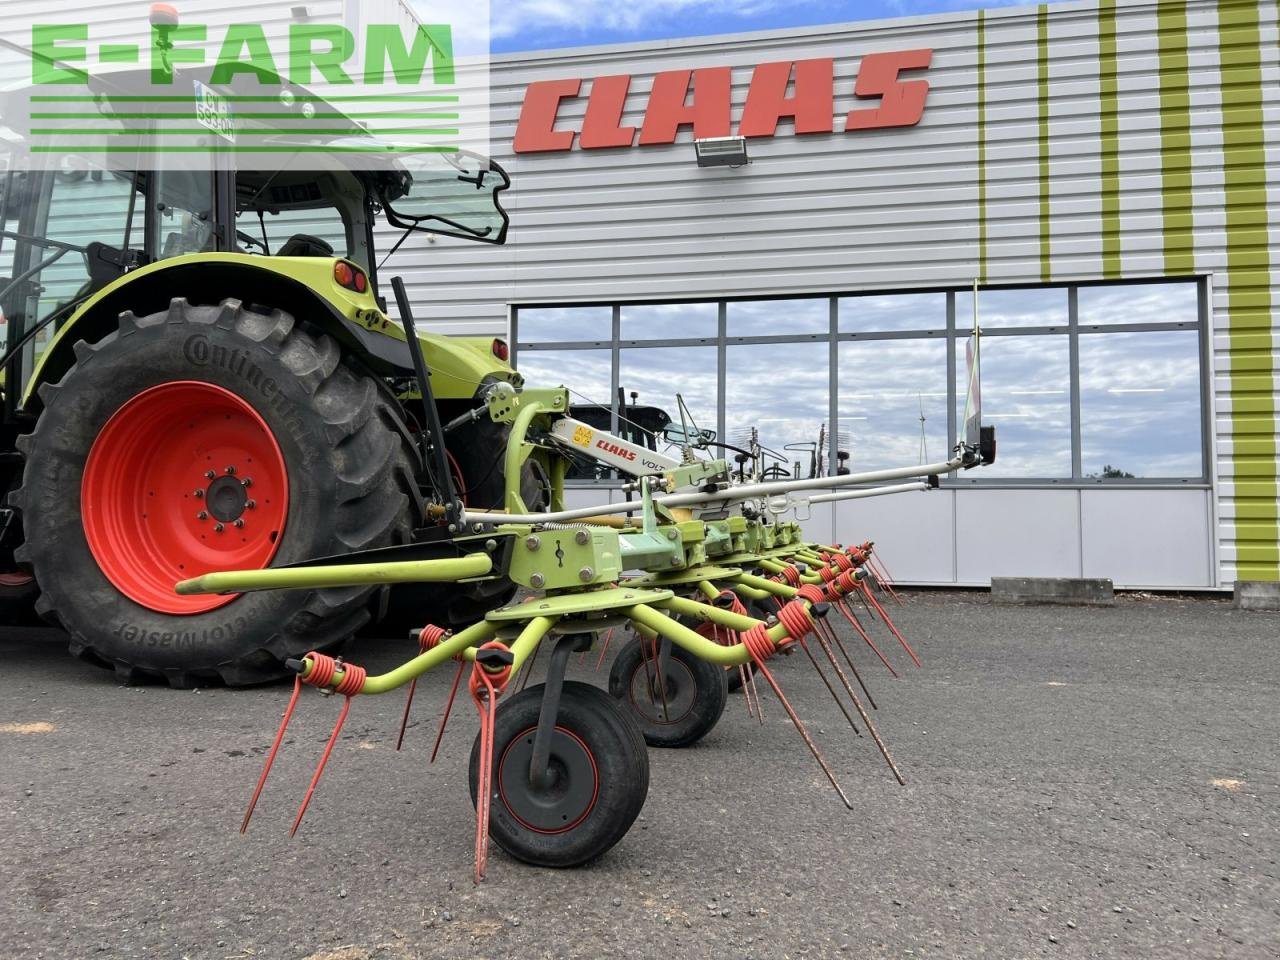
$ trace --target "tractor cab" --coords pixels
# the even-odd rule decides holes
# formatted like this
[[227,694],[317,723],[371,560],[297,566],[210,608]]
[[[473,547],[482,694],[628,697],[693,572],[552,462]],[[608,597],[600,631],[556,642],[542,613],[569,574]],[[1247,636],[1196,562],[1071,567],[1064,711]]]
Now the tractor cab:
[[[248,99],[256,86],[240,74],[229,84],[214,85],[208,67],[175,70],[173,89],[193,90],[199,125],[183,145],[211,152],[181,165],[154,151],[163,142],[156,116],[138,112],[133,102],[151,88],[149,71],[123,70],[87,79],[96,118],[77,121],[86,103],[40,102],[40,120],[31,119],[30,88],[0,92],[0,317],[0,349],[6,384],[24,384],[61,327],[78,316],[80,308],[130,271],[183,257],[216,254],[244,257],[251,266],[269,259],[329,260],[348,281],[346,290],[370,297],[372,306],[385,315],[386,301],[379,293],[377,265],[416,231],[491,243],[505,243],[508,219],[498,196],[511,182],[499,165],[467,151],[397,155],[369,135],[365,127],[301,87],[286,85],[268,120]],[[33,157],[71,138],[76,123],[111,132],[110,149],[60,149],[53,164],[31,163]],[[380,216],[396,232],[381,257],[376,250],[374,226]],[[6,419],[17,413],[21,403],[6,390]],[[485,343],[487,361],[502,361]],[[344,166],[334,158],[360,157]]]

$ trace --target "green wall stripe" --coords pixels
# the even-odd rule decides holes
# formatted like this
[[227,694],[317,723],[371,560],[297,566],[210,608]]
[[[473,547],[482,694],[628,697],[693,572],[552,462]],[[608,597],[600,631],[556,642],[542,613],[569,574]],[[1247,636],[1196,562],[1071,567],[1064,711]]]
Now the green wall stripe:
[[1118,85],[1118,65],[1116,31],[1116,0],[1100,0],[1098,12],[1099,60],[1099,105],[1100,127],[1102,264],[1103,276],[1108,279],[1121,277],[1120,231],[1120,215]]
[[1040,4],[1037,13],[1038,136],[1039,171],[1040,265],[1042,282],[1049,282],[1051,278],[1050,212],[1049,117],[1049,57],[1048,34],[1048,4]]
[[979,282],[986,284],[988,277],[987,173],[986,168],[987,142],[986,117],[986,35],[985,10],[979,10],[977,22],[977,168],[979,255]]
[[1187,21],[1185,1],[1167,0],[1159,5],[1157,12],[1158,46],[1160,70],[1160,101],[1163,235],[1165,272],[1169,275],[1188,275],[1194,272],[1191,130]]
[[[1264,129],[1260,4],[1224,1],[1218,4],[1219,50],[1223,96],[1237,122],[1223,123],[1223,153],[1232,161],[1225,166],[1227,288],[1233,472],[1242,482],[1236,482],[1235,525],[1238,580],[1280,580],[1280,512],[1277,508],[1277,451],[1275,417],[1271,279],[1271,252],[1264,238],[1267,225],[1267,175]],[[1265,354],[1266,364],[1257,362]]]

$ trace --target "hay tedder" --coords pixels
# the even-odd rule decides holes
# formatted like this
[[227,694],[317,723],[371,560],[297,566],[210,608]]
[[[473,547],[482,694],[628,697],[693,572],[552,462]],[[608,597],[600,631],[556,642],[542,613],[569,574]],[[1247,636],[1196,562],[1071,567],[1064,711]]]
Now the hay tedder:
[[[966,412],[966,438],[948,461],[869,473],[782,480],[733,479],[726,460],[697,454],[715,441],[709,433],[683,427],[666,433],[683,447],[678,459],[606,434],[570,416],[567,389],[517,389],[497,382],[472,414],[509,426],[505,475],[518,477],[527,460],[536,459],[549,480],[549,510],[530,510],[510,484],[504,512],[467,509],[445,482],[446,497],[425,509],[438,523],[410,544],[266,569],[211,573],[176,584],[181,596],[421,582],[516,584],[526,595],[455,631],[429,623],[413,632],[418,654],[387,673],[371,676],[359,665],[318,651],[289,661],[295,685],[243,823],[246,829],[305,684],[343,697],[341,709],[292,826],[297,831],[355,697],[409,687],[397,745],[403,741],[418,676],[449,662],[457,665],[436,748],[462,680],[481,719],[470,762],[470,788],[476,808],[476,879],[483,877],[490,833],[507,853],[532,864],[561,867],[587,863],[619,841],[642,809],[648,782],[647,746],[683,746],[700,739],[718,722],[725,708],[731,675],[737,676],[751,713],[763,717],[757,676],[771,689],[847,808],[853,805],[767,663],[775,654],[800,649],[822,677],[854,731],[867,730],[898,782],[905,782],[867,711],[876,707],[851,655],[827,620],[833,605],[882,663],[894,669],[848,601],[861,601],[917,666],[921,663],[876,596],[895,596],[868,543],[849,548],[807,541],[789,513],[805,503],[891,494],[937,486],[938,475],[994,459],[994,436],[973,405]],[[607,506],[563,509],[564,478],[569,451],[581,451],[634,476],[622,489],[639,498]],[[598,647],[601,662],[615,631],[631,634],[616,652],[608,690],[564,679],[570,656]],[[427,412],[429,435],[444,436],[431,399],[431,375],[420,350],[414,359]],[[499,699],[521,683],[543,645],[550,648],[544,682]],[[414,320],[398,277],[392,281],[412,345]],[[443,477],[442,444],[429,446]],[[762,461],[755,449],[744,452],[755,470]]]
[[[961,439],[948,460],[868,473],[826,472],[827,437],[809,446],[808,477],[770,463],[755,438],[736,449],[684,421],[666,424],[661,437],[615,436],[573,413],[567,388],[526,388],[501,341],[418,335],[403,282],[391,278],[401,322],[389,319],[373,246],[378,217],[401,229],[501,244],[509,223],[499,198],[511,182],[499,165],[468,153],[393,158],[377,169],[310,169],[287,152],[313,140],[276,130],[279,169],[153,170],[130,164],[129,142],[145,143],[149,119],[112,108],[146,79],[126,70],[89,80],[97,109],[121,123],[119,149],[103,160],[68,155],[58,170],[23,165],[42,135],[0,93],[0,274],[0,304],[6,324],[0,456],[0,600],[33,608],[68,631],[72,651],[130,679],[156,675],[179,687],[207,681],[253,683],[292,673],[295,686],[243,825],[251,816],[304,685],[342,696],[340,713],[293,824],[298,828],[355,697],[406,688],[402,740],[419,676],[456,663],[449,705],[464,681],[480,720],[469,771],[477,814],[476,879],[483,873],[490,832],[513,857],[544,866],[574,866],[598,856],[624,836],[644,803],[649,775],[646,745],[680,747],[702,738],[722,717],[730,689],[741,688],[750,712],[762,717],[761,688],[770,688],[847,806],[850,801],[768,665],[778,652],[803,651],[859,736],[865,729],[896,777],[903,779],[870,718],[876,705],[830,615],[833,609],[883,665],[893,668],[872,629],[919,661],[882,604],[896,597],[870,542],[853,548],[807,541],[798,521],[810,504],[928,489],[943,474],[993,460],[995,435],[981,425],[974,348]],[[360,627],[379,616],[414,624],[415,656],[380,676],[332,653]],[[625,475],[626,503],[566,510],[565,477],[582,460]],[[285,82],[280,110],[308,108],[344,141],[367,142],[367,131],[321,100]],[[564,679],[570,655],[594,650],[600,667],[617,633],[607,690]],[[254,90],[218,89],[208,71],[181,68],[176,78],[231,101]],[[525,688],[535,656],[547,646],[545,682]]]

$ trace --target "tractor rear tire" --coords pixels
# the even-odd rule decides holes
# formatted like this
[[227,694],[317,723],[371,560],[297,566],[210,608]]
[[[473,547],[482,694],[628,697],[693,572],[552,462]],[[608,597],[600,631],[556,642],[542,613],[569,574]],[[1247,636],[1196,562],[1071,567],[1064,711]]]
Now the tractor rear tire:
[[271,566],[407,542],[419,518],[415,456],[395,402],[374,379],[350,369],[333,339],[307,331],[282,309],[258,313],[229,298],[217,306],[194,306],[175,298],[168,310],[141,317],[125,312],[117,329],[94,344],[76,343],[76,362],[57,384],[41,387],[42,411],[33,432],[18,441],[26,461],[22,487],[10,499],[22,512],[26,542],[14,556],[30,565],[42,591],[36,610],[68,631],[72,654],[114,669],[124,682],[160,676],[177,688],[218,681],[241,686],[284,676],[284,659],[335,647],[371,618],[371,587],[266,591],[230,596],[176,596],[173,582],[217,569]]

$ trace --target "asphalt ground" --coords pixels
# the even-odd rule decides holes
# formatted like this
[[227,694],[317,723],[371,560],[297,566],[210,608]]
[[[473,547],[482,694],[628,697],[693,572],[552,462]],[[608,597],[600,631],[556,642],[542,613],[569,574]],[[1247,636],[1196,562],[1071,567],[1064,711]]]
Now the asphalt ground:
[[[1108,609],[991,606],[983,594],[917,593],[892,614],[922,655],[925,669],[913,670],[900,649],[890,654],[904,675],[894,682],[863,648],[853,650],[881,706],[875,718],[909,781],[899,788],[868,739],[855,740],[807,661],[798,655],[777,662],[781,683],[818,735],[858,809],[845,811],[774,700],[767,698],[761,727],[735,697],[719,726],[695,748],[651,752],[651,787],[641,820],[612,852],[585,869],[531,869],[494,850],[483,885],[471,882],[474,818],[464,768],[477,724],[471,704],[460,701],[436,766],[425,763],[450,674],[443,669],[421,684],[404,752],[393,752],[402,697],[359,699],[298,838],[286,833],[339,704],[308,692],[247,837],[236,830],[289,689],[171,691],[161,687],[121,688],[109,674],[69,659],[57,633],[27,630],[0,635],[0,879],[0,958],[303,958],[327,960],[488,957],[940,957],[1280,957],[1280,615],[1238,612],[1219,599],[1123,599]],[[375,669],[394,663],[408,643],[365,642],[357,658]],[[604,684],[590,660],[572,665],[571,675]]]

